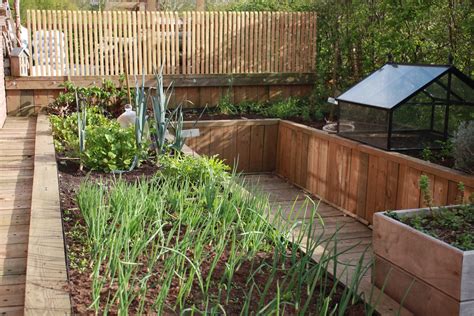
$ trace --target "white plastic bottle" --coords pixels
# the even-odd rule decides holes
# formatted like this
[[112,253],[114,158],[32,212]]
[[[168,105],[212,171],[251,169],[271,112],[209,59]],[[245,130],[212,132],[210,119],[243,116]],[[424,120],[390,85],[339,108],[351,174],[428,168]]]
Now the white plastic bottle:
[[122,128],[126,128],[134,124],[135,124],[136,118],[136,112],[134,111],[133,110],[131,105],[130,104],[126,104],[125,107],[125,112],[120,115],[117,119],[117,120]]

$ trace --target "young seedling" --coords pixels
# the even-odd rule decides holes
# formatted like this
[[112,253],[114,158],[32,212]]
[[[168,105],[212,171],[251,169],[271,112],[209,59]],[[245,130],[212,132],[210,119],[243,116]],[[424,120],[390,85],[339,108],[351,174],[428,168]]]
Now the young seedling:
[[428,176],[424,174],[420,176],[419,181],[419,186],[422,196],[425,205],[427,205],[430,210],[431,214],[434,215],[432,209],[433,204],[432,195],[430,189],[430,181]]

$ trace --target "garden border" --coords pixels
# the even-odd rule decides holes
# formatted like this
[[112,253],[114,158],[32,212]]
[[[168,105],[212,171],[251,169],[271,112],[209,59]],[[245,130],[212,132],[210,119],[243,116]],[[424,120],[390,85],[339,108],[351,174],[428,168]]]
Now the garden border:
[[37,119],[34,164],[34,171],[32,192],[31,213],[28,246],[24,315],[53,314],[67,315],[71,313],[71,306],[69,293],[67,289],[68,281],[62,221],[60,208],[59,189],[59,183],[54,145],[48,118],[43,114],[39,114]]

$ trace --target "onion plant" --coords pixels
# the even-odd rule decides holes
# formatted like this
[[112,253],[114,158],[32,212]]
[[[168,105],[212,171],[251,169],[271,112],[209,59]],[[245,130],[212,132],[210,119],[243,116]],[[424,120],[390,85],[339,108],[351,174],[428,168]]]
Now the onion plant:
[[[330,276],[327,270],[345,252],[329,246],[316,263],[313,259],[317,246],[337,244],[336,233],[326,238],[316,234],[316,226],[323,225],[318,220],[317,209],[308,201],[304,208],[309,210],[309,220],[288,227],[287,218],[281,210],[271,210],[267,197],[257,193],[251,193],[232,183],[238,181],[235,177],[225,184],[217,177],[206,175],[199,179],[160,174],[151,180],[128,183],[123,180],[99,183],[84,182],[79,189],[77,200],[87,227],[87,241],[91,244],[92,298],[91,310],[97,313],[142,314],[171,312],[205,314],[225,314],[229,305],[233,304],[234,294],[241,293],[241,314],[283,314],[289,311],[302,315],[311,312],[324,315],[335,314],[342,315],[348,307],[358,301],[357,288],[365,269],[363,258],[355,266],[356,276],[342,292],[336,293],[341,284]],[[340,296],[338,302],[334,302],[336,294]],[[242,274],[246,278],[242,285]]]

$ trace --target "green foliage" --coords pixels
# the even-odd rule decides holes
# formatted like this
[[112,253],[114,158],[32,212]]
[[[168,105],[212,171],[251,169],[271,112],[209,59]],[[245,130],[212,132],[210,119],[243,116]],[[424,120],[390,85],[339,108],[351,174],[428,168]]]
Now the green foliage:
[[[154,118],[154,141],[158,158],[160,154],[164,153],[167,148],[171,148],[180,152],[184,144],[184,139],[181,134],[184,118],[183,120],[182,106],[180,105],[173,110],[168,109],[173,90],[172,83],[165,90],[163,80],[163,67],[161,67],[159,72],[155,72],[156,82],[157,80],[156,90],[156,94],[151,96]],[[168,143],[166,137],[167,133],[170,128],[174,131],[174,139],[172,143]],[[147,100],[150,96],[145,94],[144,81],[140,93],[142,100]],[[137,86],[137,95],[139,90]]]
[[[286,221],[278,216],[269,217],[269,200],[258,197],[239,187],[220,183],[208,170],[200,165],[213,160],[198,158],[197,166],[180,178],[174,173],[154,179],[128,183],[120,179],[107,185],[86,182],[80,188],[76,198],[86,226],[90,268],[86,273],[92,281],[90,313],[137,314],[155,314],[188,312],[192,314],[232,314],[229,304],[235,308],[234,291],[242,292],[242,314],[272,314],[287,308],[288,301],[297,306],[301,315],[309,314],[308,305],[316,315],[343,314],[348,306],[358,302],[357,289],[366,269],[363,264],[364,256],[354,266],[354,281],[341,293],[336,292],[339,282],[331,282],[332,278],[328,271],[329,264],[337,265],[338,256],[348,251],[337,251],[335,237],[318,242],[310,240],[315,228],[311,223],[316,223],[316,209],[312,207],[308,222],[299,223],[297,231],[291,231]],[[311,259],[317,249],[327,246],[326,242],[335,244],[334,250],[318,252],[318,263]],[[194,163],[187,159],[179,168]],[[304,242],[305,252],[297,246]],[[302,208],[310,207],[306,201]],[[200,177],[204,171],[208,176]],[[278,290],[274,290],[276,281]],[[195,182],[196,177],[202,181]]]
[[430,181],[428,176],[424,174],[422,174],[419,179],[419,187],[425,204],[431,208],[432,204],[432,199],[430,187]]
[[434,157],[432,150],[428,147],[426,147],[422,149],[421,155],[423,160],[428,161],[433,161]]
[[90,170],[109,171],[128,169],[137,153],[140,162],[145,153],[146,146],[137,152],[137,147],[135,141],[135,127],[132,126],[126,129],[121,128],[118,122],[108,119],[95,108],[86,107],[85,148],[81,155],[79,148],[78,119],[78,114],[74,113],[66,117],[62,117],[55,115],[50,116],[55,145],[57,151],[66,155],[71,158],[80,158],[85,167]]
[[208,182],[211,178],[218,182],[222,182],[229,180],[230,176],[227,171],[230,171],[230,167],[226,165],[223,161],[217,158],[217,156],[207,157],[203,156],[199,157],[195,157],[187,155],[179,155],[175,156],[165,155],[161,155],[160,160],[162,169],[161,172],[167,177],[175,178],[181,181],[188,181],[192,183],[199,183]]
[[452,140],[454,149],[455,167],[468,173],[474,174],[474,120],[469,121],[460,125],[458,130]]
[[305,121],[318,120],[324,119],[321,107],[314,105],[309,98],[300,98],[292,97],[272,102],[250,102],[248,101],[237,104],[232,103],[229,96],[227,94],[219,103],[215,109],[217,113],[229,115],[244,114],[254,114],[272,118],[279,118],[283,119],[294,118],[299,118]]
[[[20,5],[20,13],[22,24],[26,24],[27,10],[33,9],[50,10],[78,10],[78,1],[72,0],[60,0],[62,1],[54,0],[21,0]],[[9,0],[10,7],[13,11],[14,7],[14,0]]]
[[232,115],[237,114],[241,111],[240,110],[236,105],[234,105],[229,94],[225,94],[221,99],[217,105],[216,110],[220,113],[228,115]]
[[462,71],[472,76],[474,70],[472,60],[472,25],[474,25],[474,15],[471,1],[467,0],[455,1],[447,0],[420,1],[416,0],[348,1],[315,0],[236,0],[228,2],[221,2],[212,9],[235,10],[280,11],[314,11],[318,12],[317,51],[317,71],[318,77],[315,86],[318,104],[325,105],[328,97],[337,95],[388,61],[387,54],[393,54],[394,62],[419,63],[430,63],[447,64],[449,52],[454,56],[454,63]]
[[[51,115],[49,116],[52,127],[52,131],[54,138],[54,142],[56,151],[67,155],[71,157],[79,157],[79,148],[78,125],[78,113],[76,112],[64,117],[57,115]],[[104,115],[100,113],[98,108],[94,108],[86,107],[86,126],[100,126],[107,125],[109,121]]]
[[465,251],[474,250],[474,204],[468,204],[453,208],[442,208],[429,214],[422,214],[414,216],[398,216],[396,219],[418,230],[436,238],[443,240],[460,249]]
[[80,87],[69,81],[64,83],[65,92],[61,92],[59,95],[48,107],[50,113],[63,116],[73,113],[76,109],[77,105],[75,96],[77,92],[88,106],[93,106],[98,108],[103,112],[111,116],[116,117],[122,113],[124,105],[128,103],[128,96],[126,87],[123,84],[123,78],[120,79],[121,84],[119,88],[110,80],[104,79],[101,86]]
[[134,158],[137,153],[137,149],[135,139],[135,127],[131,126],[125,129],[120,127],[120,124],[114,121],[109,121],[108,124],[101,126],[86,126],[86,133],[87,136],[85,149],[81,157],[81,161],[87,169],[109,172],[119,170],[128,170],[133,162]]

